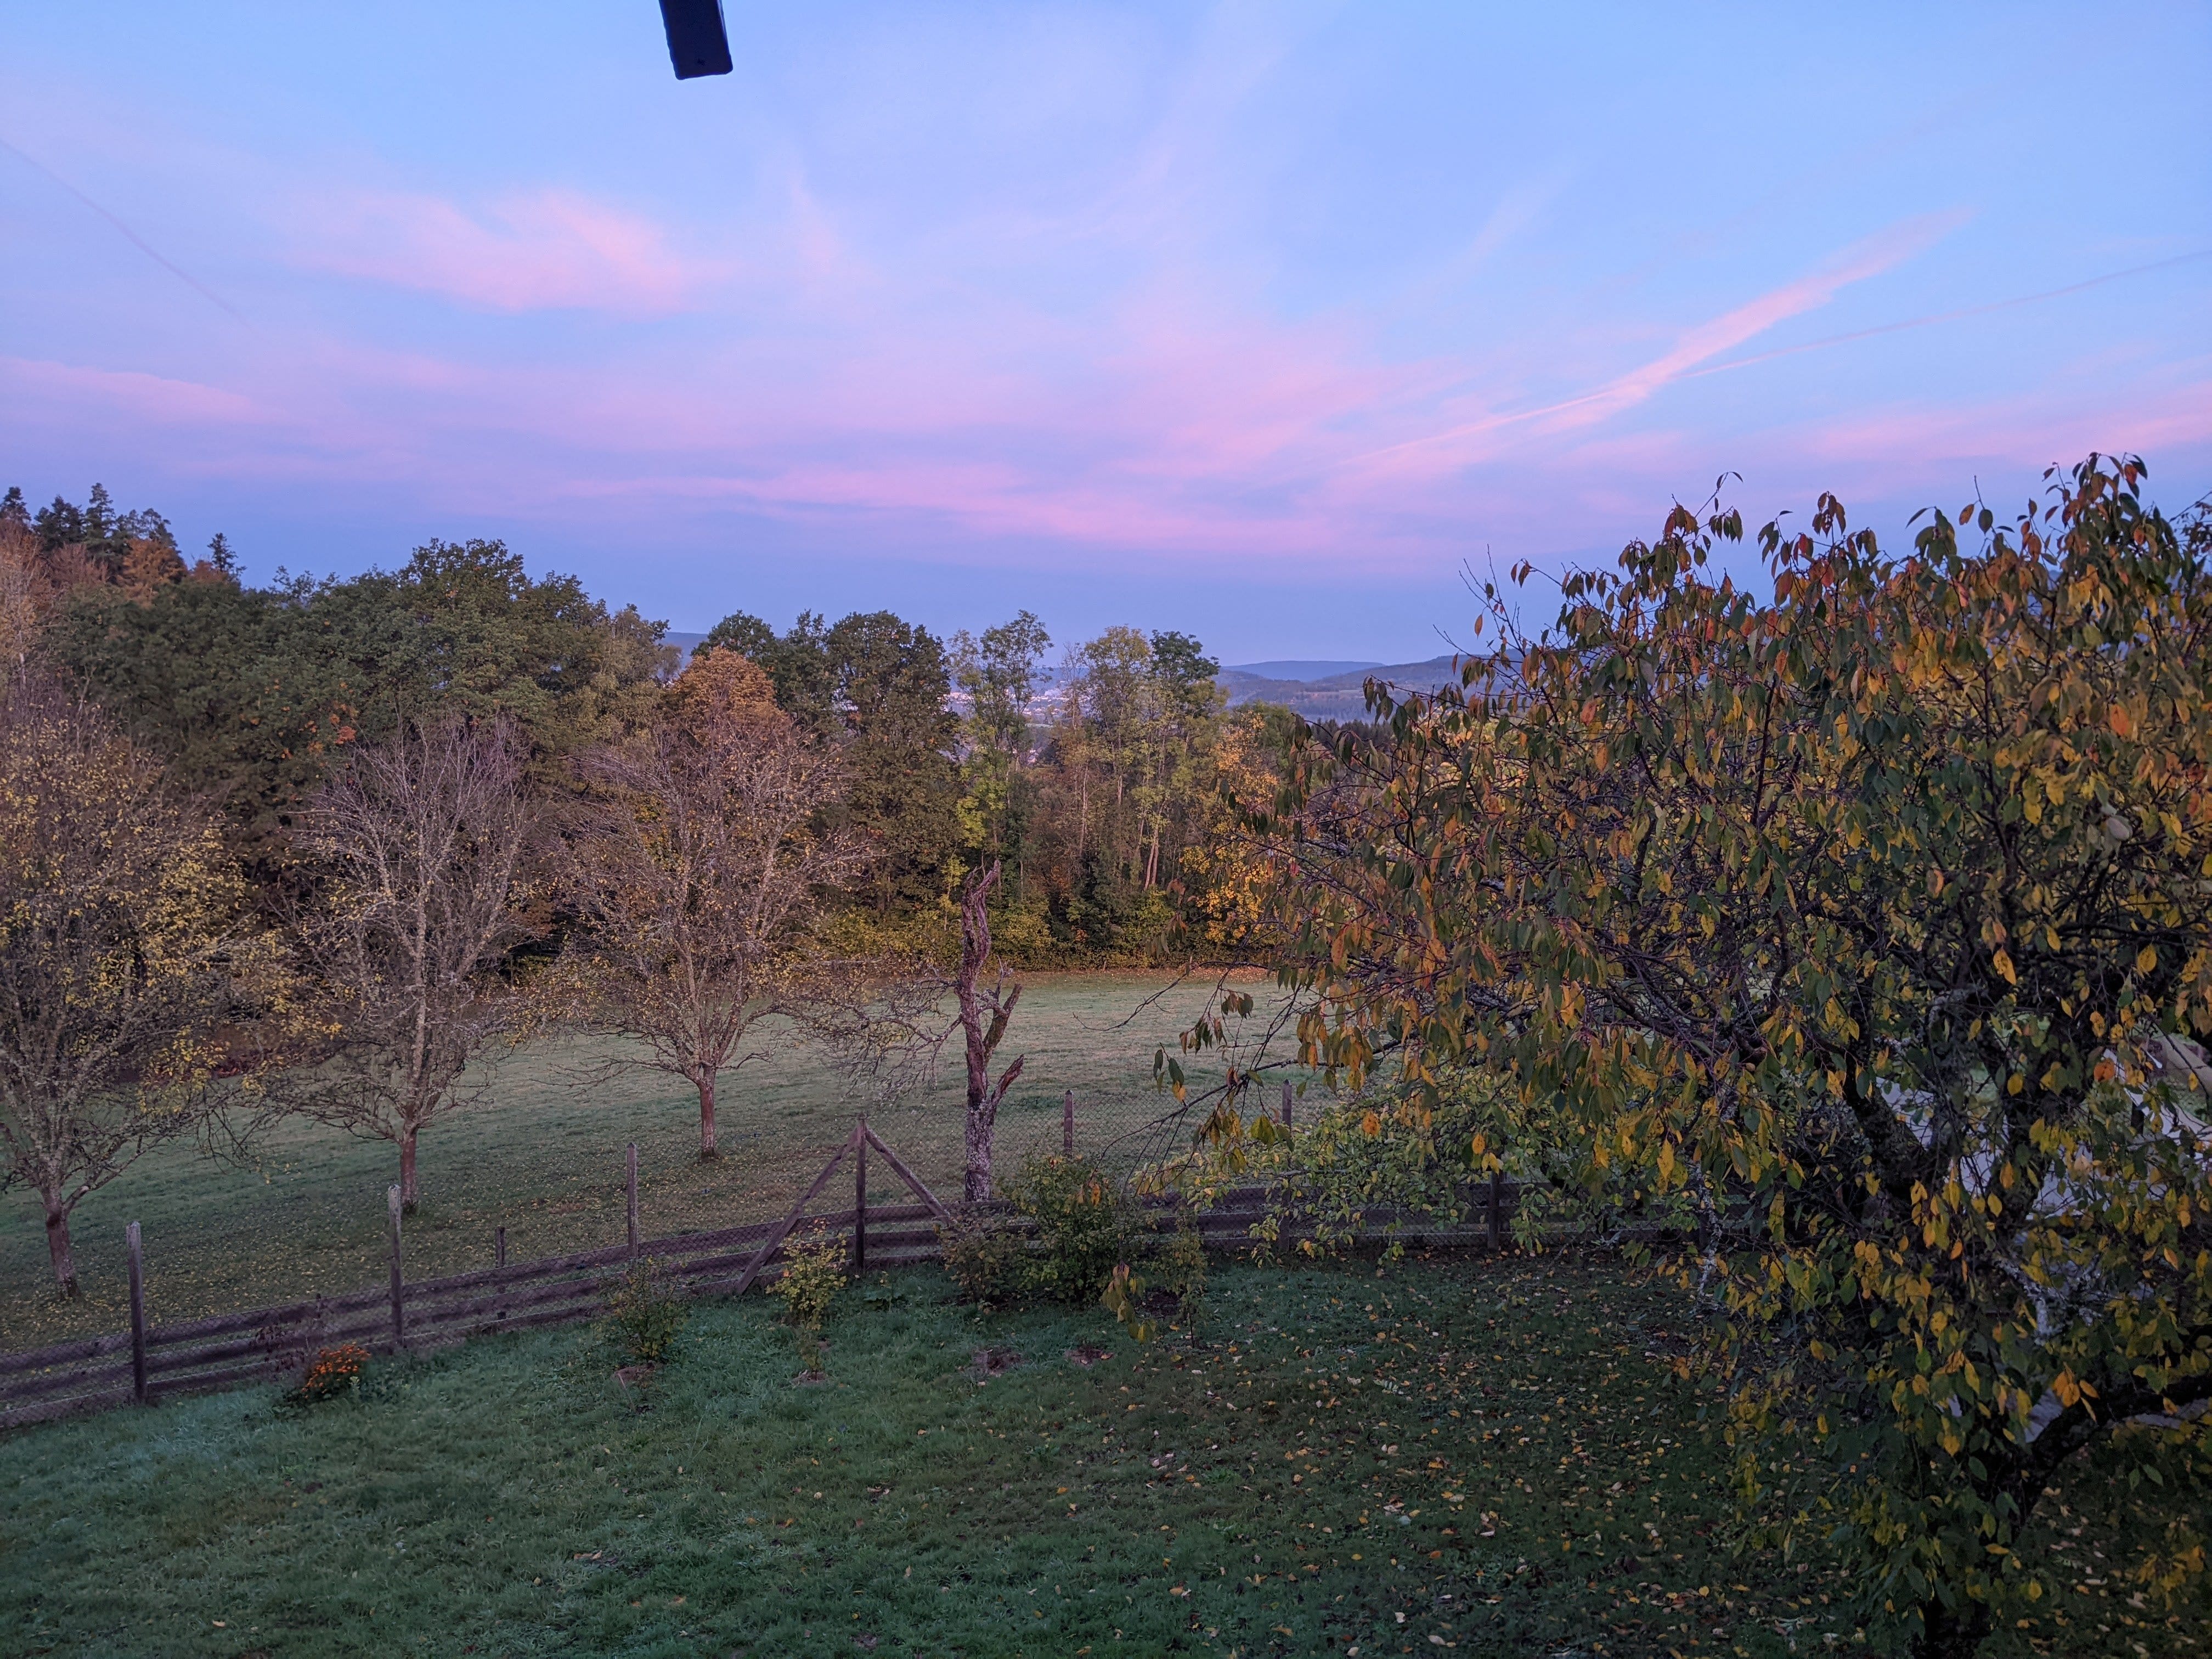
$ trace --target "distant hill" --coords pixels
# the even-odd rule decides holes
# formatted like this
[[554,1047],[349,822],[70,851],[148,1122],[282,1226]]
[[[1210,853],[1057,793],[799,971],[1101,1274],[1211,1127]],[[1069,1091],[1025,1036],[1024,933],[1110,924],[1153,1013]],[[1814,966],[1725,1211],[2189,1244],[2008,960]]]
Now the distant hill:
[[[1448,654],[1421,662],[1395,665],[1334,659],[1277,659],[1223,667],[1217,679],[1231,707],[1261,701],[1292,709],[1310,720],[1363,719],[1367,714],[1363,685],[1371,675],[1404,690],[1428,691],[1456,680],[1453,657]],[[1040,693],[1030,712],[1032,719],[1048,720],[1056,700],[1055,672],[1048,667],[1040,676]],[[679,670],[705,635],[671,630],[664,635],[665,642],[679,649]],[[956,708],[966,707],[965,694],[956,690],[952,700]]]
[[1263,679],[1309,683],[1348,673],[1364,673],[1383,665],[1370,660],[1272,660],[1239,665],[1230,665],[1223,671],[1224,675],[1241,675]]
[[1285,674],[1263,675],[1256,670],[1334,666],[1288,662],[1266,663],[1223,669],[1218,679],[1231,706],[1260,701],[1291,708],[1309,720],[1363,719],[1368,714],[1363,689],[1367,679],[1373,677],[1401,689],[1426,692],[1457,680],[1454,657],[1447,653],[1422,662],[1395,665],[1358,665],[1333,673],[1310,678]]

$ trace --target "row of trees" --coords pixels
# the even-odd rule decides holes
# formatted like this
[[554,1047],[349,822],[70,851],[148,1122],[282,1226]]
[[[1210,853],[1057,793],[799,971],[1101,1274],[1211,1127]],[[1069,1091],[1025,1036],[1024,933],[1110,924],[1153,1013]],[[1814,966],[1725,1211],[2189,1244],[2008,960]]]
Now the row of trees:
[[[26,590],[18,609],[43,615],[45,649],[125,732],[166,760],[181,787],[218,805],[256,894],[283,899],[295,878],[301,815],[337,754],[414,722],[507,717],[519,728],[532,784],[544,785],[643,718],[678,662],[661,625],[592,599],[572,577],[538,579],[500,542],[429,543],[398,568],[343,580],[283,575],[265,587],[243,585],[222,538],[188,563],[158,513],[117,511],[96,486],[88,506],[58,500],[33,515],[16,489],[0,501],[0,537],[18,550],[6,563]],[[742,611],[716,625],[702,648],[744,655],[767,673],[774,702],[800,733],[841,750],[845,783],[836,818],[866,840],[874,856],[848,902],[860,937],[950,943],[950,904],[972,872],[996,861],[1008,872],[993,905],[1003,948],[1034,963],[1129,961],[1158,955],[1194,882],[1183,854],[1202,840],[1226,742],[1249,741],[1257,716],[1224,712],[1212,662],[1188,635],[1113,629],[1048,665],[1053,642],[1033,615],[947,642],[888,611],[827,620],[808,612],[783,634]],[[27,620],[0,638],[20,658],[32,631]]]
[[[1031,722],[1044,631],[1029,617],[953,648],[884,612],[775,635],[740,616],[722,625],[680,676],[657,626],[596,604],[566,578],[534,581],[499,544],[430,544],[398,572],[251,590],[215,557],[186,567],[152,514],[116,515],[98,494],[93,508],[0,511],[0,617],[9,627],[0,760],[15,819],[0,946],[10,993],[0,1017],[0,1125],[8,1180],[39,1194],[61,1285],[72,1283],[68,1220],[76,1204],[153,1144],[191,1133],[216,1146],[280,1113],[302,1114],[394,1145],[404,1202],[417,1201],[419,1140],[435,1119],[470,1098],[471,1062],[500,1036],[553,1024],[620,1037],[623,1059],[683,1078],[698,1097],[702,1157],[716,1155],[716,1091],[765,1014],[787,1012],[878,1090],[912,1087],[957,1033],[969,1069],[969,1195],[988,1195],[995,1111],[1022,1062],[993,1067],[1020,992],[998,969],[994,926],[1051,945],[1047,900],[1060,848],[1035,809],[1058,791],[1077,802],[1076,857],[1107,859],[1131,890],[1161,893],[1180,848],[1170,793],[1200,788],[1192,763],[1219,716],[1208,665],[1182,636],[1116,634],[1086,652],[1043,739]],[[150,588],[129,579],[151,546],[169,555]],[[61,536],[97,533],[127,544],[124,556]]]
[[[633,1053],[694,1083],[711,1152],[714,1086],[763,1009],[787,1007],[890,1087],[961,1036],[968,1072],[970,1197],[988,1192],[990,1124],[1022,1061],[1000,1060],[1020,989],[994,969],[994,933],[1052,945],[1120,939],[1177,915],[1210,952],[1271,968],[1304,994],[1297,1046],[1352,1093],[1328,1156],[1383,1146],[1394,1194],[1504,1166],[1542,1186],[1548,1212],[1654,1229],[1705,1295],[1753,1507],[1784,1521],[1764,1547],[1816,1530],[1859,1559],[1870,1633],[1931,1656],[1969,1654],[2009,1609],[2057,1589],[2016,1547],[2057,1470],[2092,1446],[2176,1501],[2169,1536],[2124,1571],[2154,1590],[2204,1570],[2200,1493],[2212,1465],[2212,517],[2170,521],[2142,501],[2141,465],[2092,459],[2009,523],[1976,502],[1893,556],[1825,497],[1802,535],[1765,527],[1771,601],[1710,573],[1740,517],[1678,508],[1613,570],[1571,575],[1553,629],[1524,637],[1493,591],[1498,647],[1467,662],[1462,686],[1335,731],[1223,710],[1195,641],[1115,631],[1069,653],[1048,687],[1044,631],[1028,616],[950,647],[883,612],[774,631],[736,616],[677,678],[651,626],[526,576],[497,544],[427,548],[399,574],[249,593],[210,560],[134,592],[129,561],[66,555],[65,515],[0,522],[0,610],[11,675],[0,725],[0,1113],[14,1179],[40,1192],[64,1278],[69,1207],[153,1139],[220,1131],[227,1092],[317,1112],[402,1147],[452,1101],[472,1048],[525,1006],[636,1040]],[[1240,1054],[1193,1175],[1281,1139],[1239,1101],[1256,1073]],[[1799,1491],[1769,1491],[1778,1436],[1827,1449],[1826,1476]],[[222,643],[252,670],[234,687],[166,659],[180,639]],[[1188,1042],[1219,1042],[1251,1000],[1232,993]],[[205,777],[235,777],[226,820],[202,805]],[[221,740],[189,747],[208,709],[224,710]]]
[[[2202,1494],[2212,1475],[2212,521],[2202,506],[2177,526],[2142,500],[2142,465],[2091,459],[2008,523],[1979,503],[1929,518],[1909,553],[1893,556],[1825,497],[1802,534],[1766,526],[1771,601],[1711,573],[1713,551],[1744,535],[1733,511],[1679,509],[1610,570],[1570,576],[1553,628],[1525,638],[1492,591],[1500,646],[1464,665],[1464,685],[1295,744],[1285,794],[1252,793],[1224,860],[1244,872],[1231,937],[1313,998],[1297,1034],[1303,1057],[1360,1090],[1342,1145],[1393,1145],[1386,1175],[1402,1186],[1415,1142],[1437,1182],[1505,1164],[1550,1192],[1550,1212],[1674,1227],[1684,1277],[1715,1299],[1714,1373],[1728,1388],[1751,1506],[1788,1519],[1760,1547],[1815,1531],[1856,1559],[1870,1632],[1929,1656],[1970,1654],[2002,1619],[2063,1587],[2019,1542],[2060,1468],[2100,1445],[2118,1474],[2171,1500],[2169,1535],[2117,1571],[2142,1591],[2170,1590],[2206,1568]],[[1212,1161],[1251,1158],[1273,1134],[1231,1107],[1214,1113]],[[1799,1491],[1771,1490],[1778,1439],[1822,1446],[1827,1474]],[[1233,1030],[1236,998],[1189,1040],[1205,1045]]]

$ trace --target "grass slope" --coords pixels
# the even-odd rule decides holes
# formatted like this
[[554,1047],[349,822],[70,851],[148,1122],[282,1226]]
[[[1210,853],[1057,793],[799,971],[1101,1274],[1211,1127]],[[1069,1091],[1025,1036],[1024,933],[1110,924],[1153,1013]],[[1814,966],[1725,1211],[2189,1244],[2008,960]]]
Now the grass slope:
[[[726,1076],[720,1110],[722,1158],[710,1165],[696,1160],[696,1097],[678,1080],[637,1072],[586,1087],[598,1051],[578,1045],[535,1044],[489,1071],[489,1100],[434,1124],[422,1140],[422,1206],[406,1228],[408,1274],[419,1278],[490,1265],[495,1228],[507,1226],[511,1261],[618,1242],[623,1236],[623,1146],[639,1142],[643,1222],[653,1236],[758,1219],[786,1210],[850,1129],[859,1106],[820,1055],[776,1049],[777,1032],[763,1032],[769,1054]],[[120,1327],[128,1321],[123,1235],[128,1220],[143,1224],[150,1317],[172,1322],[378,1284],[387,1262],[386,1187],[397,1176],[394,1149],[310,1123],[289,1123],[261,1139],[252,1168],[237,1169],[178,1146],[161,1149],[79,1206],[74,1226],[82,1297],[65,1304],[52,1293],[40,1210],[26,1192],[0,1199],[0,1347],[22,1347]],[[1150,1087],[1152,1051],[1200,1012],[1206,988],[1194,984],[1145,1006],[1162,982],[1157,975],[1094,973],[1031,975],[1006,1049],[1028,1057],[1022,1079],[1000,1111],[1000,1166],[1060,1139],[1061,1091],[1077,1092],[1084,1146],[1096,1149],[1154,1119],[1170,1103]],[[877,1129],[939,1191],[958,1192],[963,1079],[957,1051],[935,1091],[873,1116]]]
[[[830,1329],[830,1384],[794,1388],[793,1344],[760,1301],[702,1309],[642,1411],[624,1401],[585,1333],[524,1334],[376,1372],[362,1397],[299,1412],[263,1389],[31,1430],[0,1442],[0,1651],[81,1655],[1108,1656],[1170,1653],[1785,1656],[1851,1642],[1826,1563],[1731,1559],[1723,1452],[1700,1393],[1664,1359],[1686,1308],[1670,1291],[1628,1283],[1614,1263],[1552,1259],[1219,1273],[1205,1341],[1134,1347],[1096,1310],[986,1316],[953,1304],[935,1273],[898,1275],[848,1295]],[[2112,1534],[2063,1496],[2038,1549],[2083,1562],[2087,1578],[2031,1630],[2006,1632],[1994,1655],[2202,1652],[2203,1601],[2166,1614],[2131,1607],[2088,1564]],[[970,1357],[984,1343],[1018,1350],[1024,1364],[979,1382]],[[1113,1351],[1089,1370],[1063,1356],[1086,1340]]]

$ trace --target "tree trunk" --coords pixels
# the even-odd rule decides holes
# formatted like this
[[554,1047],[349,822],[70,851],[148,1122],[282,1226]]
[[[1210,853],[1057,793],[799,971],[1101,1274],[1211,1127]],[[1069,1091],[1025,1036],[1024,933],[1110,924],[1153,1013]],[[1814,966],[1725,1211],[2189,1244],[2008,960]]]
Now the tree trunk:
[[1018,983],[1009,991],[981,992],[979,982],[992,955],[987,896],[1000,878],[1001,866],[995,863],[972,880],[962,898],[963,954],[954,985],[964,1045],[967,1080],[963,1198],[970,1203],[988,1199],[991,1191],[993,1139],[997,1106],[1022,1070],[1023,1058],[1018,1057],[993,1084],[989,1062],[1005,1033],[1022,990]]
[[987,1200],[992,1194],[994,1133],[997,1103],[988,1089],[979,1089],[970,1083],[965,1121],[965,1172],[963,1196],[969,1204]]
[[56,1197],[46,1200],[46,1233],[51,1261],[60,1294],[66,1297],[75,1297],[78,1291],[69,1223],[69,1211]]
[[1911,1650],[1914,1659],[1972,1659],[1990,1632],[1990,1614],[1986,1602],[1971,1602],[1963,1610],[1946,1607],[1932,1601],[1922,1607],[1923,1631]]
[[400,1139],[400,1187],[403,1211],[410,1212],[416,1208],[419,1197],[416,1170],[417,1127],[410,1123],[403,1127]]
[[715,1074],[709,1071],[696,1081],[700,1110],[700,1158],[711,1161],[718,1157],[716,1126]]

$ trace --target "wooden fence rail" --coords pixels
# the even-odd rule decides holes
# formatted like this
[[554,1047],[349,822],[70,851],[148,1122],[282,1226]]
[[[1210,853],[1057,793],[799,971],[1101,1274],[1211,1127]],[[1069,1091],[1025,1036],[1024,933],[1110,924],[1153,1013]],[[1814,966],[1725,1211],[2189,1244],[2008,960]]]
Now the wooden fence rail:
[[[881,1269],[940,1259],[939,1227],[1009,1212],[1001,1201],[954,1209],[940,1201],[862,1119],[793,1210],[778,1220],[657,1238],[641,1237],[634,1146],[627,1160],[625,1238],[620,1244],[507,1265],[503,1227],[495,1235],[494,1267],[410,1282],[404,1278],[403,1222],[396,1188],[390,1194],[391,1266],[387,1285],[162,1325],[147,1322],[140,1226],[129,1225],[131,1328],[0,1356],[0,1429],[131,1402],[143,1403],[301,1373],[319,1351],[349,1341],[376,1353],[422,1352],[486,1333],[588,1320],[604,1314],[611,1288],[639,1257],[659,1262],[679,1295],[732,1297],[777,1277],[790,1236],[801,1222],[844,1238],[855,1261]],[[1377,1209],[1363,1213],[1357,1236],[1448,1246],[1500,1248],[1518,1194],[1495,1179],[1463,1194],[1467,1218],[1449,1225],[1434,1218]],[[1188,1216],[1208,1249],[1228,1250],[1249,1241],[1252,1226],[1268,1214],[1269,1190],[1255,1185],[1225,1193],[1210,1207]],[[849,1155],[855,1174],[854,1208],[809,1216],[809,1206]],[[870,1151],[878,1154],[918,1202],[870,1204],[866,1187]],[[1282,1231],[1286,1242],[1311,1233],[1291,1216]],[[1145,1203],[1164,1218],[1177,1200],[1153,1197]]]

